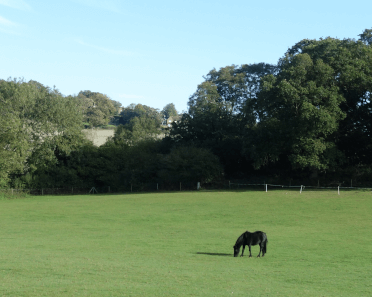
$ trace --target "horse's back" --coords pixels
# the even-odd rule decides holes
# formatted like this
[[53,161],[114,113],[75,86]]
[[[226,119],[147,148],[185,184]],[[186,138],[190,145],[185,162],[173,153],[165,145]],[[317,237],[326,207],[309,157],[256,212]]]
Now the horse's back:
[[255,245],[266,242],[267,241],[267,237],[265,232],[261,231],[257,231],[253,233],[251,233],[252,235],[252,245]]
[[260,235],[259,235],[262,239],[262,241],[267,241],[267,236],[265,232],[261,231],[256,231],[259,232]]
[[245,231],[237,240],[235,246],[243,244],[244,245],[257,245],[262,243],[267,242],[267,237],[265,232],[261,231],[257,231],[253,232]]

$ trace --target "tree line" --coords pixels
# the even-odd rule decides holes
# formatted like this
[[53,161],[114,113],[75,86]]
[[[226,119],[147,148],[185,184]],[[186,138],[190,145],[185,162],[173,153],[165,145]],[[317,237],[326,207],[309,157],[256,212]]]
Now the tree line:
[[[169,132],[164,123],[167,118],[178,115],[173,103],[167,104],[162,111],[140,104],[132,104],[124,108],[119,104],[103,94],[89,91],[82,91],[76,96],[63,96],[57,89],[46,87],[35,81],[26,82],[22,80],[10,79],[0,81],[0,188],[30,188],[97,187],[110,186],[117,189],[126,188],[129,183],[135,185],[152,182],[165,183],[207,181],[211,181],[220,176],[222,170],[217,157],[206,149],[185,146],[170,148],[162,140],[165,134]],[[94,146],[92,142],[87,140],[82,131],[83,127],[97,127],[109,124],[111,120],[116,123],[115,136],[108,140],[106,144],[100,147]]]
[[290,48],[276,65],[261,63],[237,66],[233,65],[210,71],[189,100],[189,112],[183,115],[182,121],[176,124],[170,133],[174,141],[181,143],[193,143],[198,146],[208,148],[219,157],[229,175],[240,173],[244,175],[265,174],[279,178],[312,177],[326,176],[330,179],[371,179],[372,149],[372,105],[371,101],[372,81],[372,29],[366,29],[360,36],[359,40],[349,39],[322,38],[318,40],[303,39]]
[[[304,39],[289,48],[276,65],[264,63],[233,65],[211,70],[189,98],[188,111],[179,116],[173,104],[168,104],[162,111],[140,104],[124,107],[103,94],[83,90],[76,96],[63,96],[55,89],[51,89],[33,81],[27,82],[14,80],[0,81],[0,187],[42,187],[122,185],[132,183],[167,181],[214,182],[230,178],[253,178],[262,177],[285,181],[297,178],[340,182],[351,179],[362,182],[370,182],[372,175],[372,105],[371,100],[372,78],[372,29],[367,29],[356,39],[322,38],[318,40]],[[91,127],[106,125],[111,122],[116,125],[115,134],[104,146],[94,147],[81,133],[82,126]],[[177,118],[169,128],[163,121],[171,116]]]

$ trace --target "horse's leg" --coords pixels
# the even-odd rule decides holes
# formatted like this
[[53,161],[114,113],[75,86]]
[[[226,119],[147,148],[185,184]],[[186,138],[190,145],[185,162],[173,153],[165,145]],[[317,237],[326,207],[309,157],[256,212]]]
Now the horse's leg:
[[244,252],[245,248],[245,245],[243,245],[241,257],[243,257]]
[[262,247],[260,243],[259,245],[260,249],[259,253],[257,257],[261,257],[260,256],[262,250]]
[[251,245],[249,243],[248,247],[249,245],[249,250],[250,254],[249,257],[252,257],[251,250]]

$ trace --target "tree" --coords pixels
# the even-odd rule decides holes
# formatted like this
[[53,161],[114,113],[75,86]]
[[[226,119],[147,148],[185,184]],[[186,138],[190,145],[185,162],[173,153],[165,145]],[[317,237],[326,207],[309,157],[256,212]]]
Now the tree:
[[112,100],[106,95],[96,92],[92,92],[88,90],[79,92],[78,96],[82,101],[85,107],[85,121],[89,123],[91,126],[95,127],[104,125],[108,124],[113,116],[118,113],[119,106],[116,102]]
[[64,97],[55,89],[51,89],[33,81],[27,83],[22,80],[11,79],[7,81],[0,81],[0,123],[2,128],[0,132],[0,183],[3,187],[13,181],[14,186],[21,186],[24,181],[23,177],[30,176],[37,171],[47,170],[50,165],[57,163],[59,154],[68,154],[85,141],[81,131],[82,116],[80,102],[74,97]]
[[198,85],[196,92],[189,99],[188,105],[189,107],[188,113],[183,114],[180,122],[174,123],[170,132],[170,137],[174,142],[191,143],[197,146],[209,149],[219,157],[227,174],[235,174],[238,172],[244,171],[248,168],[247,161],[242,154],[242,144],[245,126],[253,126],[257,120],[252,107],[260,81],[260,77],[276,71],[276,67],[268,64],[261,63],[259,64],[245,65],[239,66],[233,65],[222,68],[218,71],[214,69],[204,77],[205,81]]
[[350,39],[341,40],[329,38],[316,41],[312,41],[308,46],[304,47],[302,51],[314,56],[318,57],[334,69],[335,77],[335,82],[345,100],[340,106],[341,110],[347,115],[340,123],[338,132],[335,136],[335,142],[338,148],[344,154],[345,165],[352,166],[362,166],[368,164],[372,164],[371,153],[370,155],[372,129],[370,119],[372,111],[371,93],[372,89],[372,47],[361,42]]
[[140,117],[144,117],[152,119],[160,126],[162,119],[161,115],[157,109],[145,105],[139,104],[130,104],[130,105],[124,108],[120,114],[121,118],[120,119],[120,124],[125,125],[129,123],[132,119],[137,117],[140,118]]
[[330,38],[316,40],[302,40],[287,51],[286,55],[279,61],[279,70],[277,75],[269,75],[263,78],[256,106],[259,123],[248,132],[245,147],[255,161],[257,168],[271,161],[277,161],[281,158],[287,158],[293,168],[314,169],[322,170],[329,169],[334,169],[343,162],[357,164],[352,159],[357,157],[362,163],[371,162],[363,158],[366,154],[359,154],[361,147],[346,147],[354,135],[362,134],[366,136],[360,138],[363,148],[370,147],[371,142],[367,136],[371,134],[370,118],[371,110],[371,103],[370,99],[372,82],[371,68],[372,56],[371,47],[366,45],[359,41],[349,39],[341,40]]
[[178,116],[178,113],[176,109],[174,104],[172,103],[170,103],[166,105],[161,112],[161,113],[165,119],[167,119],[171,117],[175,117]]
[[363,33],[358,36],[360,36],[360,40],[366,44],[371,45],[372,45],[372,28],[370,29],[365,29]]
[[290,63],[282,62],[282,68],[280,74],[276,77],[270,75],[264,78],[258,104],[259,121],[253,129],[255,137],[247,140],[257,166],[263,165],[268,161],[277,161],[282,153],[288,154],[292,165],[302,167],[313,167],[317,169],[325,169],[330,161],[322,158],[324,152],[333,147],[332,142],[327,141],[328,136],[337,131],[339,121],[345,117],[339,106],[343,99],[339,92],[338,87],[334,85],[334,74],[331,67],[323,63],[320,59],[313,61],[308,54],[299,54],[290,59]]
[[217,157],[207,149],[199,148],[192,146],[182,146],[176,147],[169,154],[164,156],[163,168],[160,172],[159,175],[161,179],[169,182],[199,182],[203,183],[208,182],[212,182],[218,180],[222,177],[222,167]]
[[132,145],[142,141],[147,140],[156,139],[162,132],[161,127],[161,118],[159,113],[156,109],[149,107],[145,105],[138,104],[136,105],[132,104],[122,110],[121,114],[122,120],[121,118],[120,122],[125,124],[121,124],[115,129],[115,134],[112,140],[117,144],[122,143]]

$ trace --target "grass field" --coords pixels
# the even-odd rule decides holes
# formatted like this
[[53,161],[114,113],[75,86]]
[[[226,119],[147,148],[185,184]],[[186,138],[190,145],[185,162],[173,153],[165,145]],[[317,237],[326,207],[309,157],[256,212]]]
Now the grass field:
[[85,135],[86,135],[87,139],[93,141],[93,144],[97,146],[101,146],[102,145],[107,141],[108,137],[110,137],[114,136],[114,129],[103,129],[97,128],[95,129],[86,129],[82,130]]
[[[189,192],[122,195],[60,196],[50,197],[42,196],[0,201],[0,296],[372,296],[372,192],[323,192],[273,191],[266,192],[247,191],[242,192]],[[261,230],[266,232],[269,240],[268,251],[264,258],[248,257],[248,249],[245,257],[232,257],[233,246],[238,236],[246,230],[252,231]],[[256,245],[251,251],[255,257],[259,249]]]

